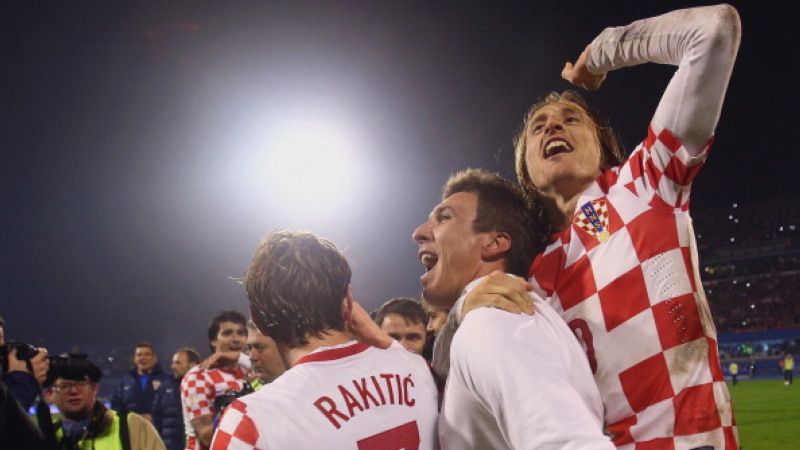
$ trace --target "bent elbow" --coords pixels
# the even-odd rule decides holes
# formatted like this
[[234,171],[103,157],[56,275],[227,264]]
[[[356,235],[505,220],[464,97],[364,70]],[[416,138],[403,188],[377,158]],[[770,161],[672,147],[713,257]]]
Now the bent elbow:
[[714,11],[709,24],[713,38],[714,46],[719,48],[719,50],[728,50],[734,57],[738,49],[741,37],[741,22],[740,17],[736,8],[728,4],[721,4],[714,7]]

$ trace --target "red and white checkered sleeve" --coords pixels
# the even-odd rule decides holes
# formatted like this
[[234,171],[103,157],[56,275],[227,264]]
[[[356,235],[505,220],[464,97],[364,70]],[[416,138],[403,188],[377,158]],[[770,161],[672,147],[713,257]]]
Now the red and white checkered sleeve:
[[211,443],[211,450],[259,450],[256,446],[259,436],[258,431],[253,420],[248,414],[247,409],[247,405],[236,399],[229,407],[225,409]]
[[656,207],[661,206],[671,209],[688,209],[690,191],[692,182],[700,171],[708,155],[713,139],[709,139],[702,151],[695,156],[691,156],[681,140],[667,129],[656,132],[652,124],[648,129],[648,136],[630,156],[621,170],[620,179],[623,183],[632,182],[640,196],[647,193],[652,194],[649,200],[652,206]]
[[205,376],[204,371],[191,371],[187,373],[181,383],[181,393],[184,410],[190,419],[205,415],[214,414],[212,413],[214,385]]

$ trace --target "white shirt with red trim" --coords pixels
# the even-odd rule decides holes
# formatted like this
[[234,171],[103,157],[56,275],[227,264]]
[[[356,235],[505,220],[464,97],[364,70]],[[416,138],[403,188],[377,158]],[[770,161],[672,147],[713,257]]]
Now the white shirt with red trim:
[[213,403],[217,396],[229,391],[237,391],[241,390],[246,379],[246,371],[238,366],[233,370],[229,370],[217,368],[211,369],[202,369],[197,365],[186,373],[181,382],[181,399],[183,407],[184,424],[187,441],[186,450],[203,450],[208,449],[196,437],[196,433],[192,425],[191,420],[204,415],[211,415],[215,413]]
[[279,378],[254,393],[236,400],[224,412],[212,443],[212,450],[258,450],[279,449],[308,450],[326,449],[349,450],[429,450],[436,449],[437,390],[431,373],[424,359],[394,342],[389,349],[379,349],[352,341],[343,345],[320,348],[302,358]]
[[[536,311],[534,315],[515,314],[492,308],[480,308],[468,314],[454,336],[450,349],[450,365],[439,422],[439,437],[443,450],[499,450],[524,449],[555,450],[613,450],[614,446],[603,433],[603,410],[601,400],[583,350],[574,335],[559,316],[544,300],[532,293],[531,297]],[[481,279],[476,279],[469,284],[451,312],[460,310],[466,295]]]

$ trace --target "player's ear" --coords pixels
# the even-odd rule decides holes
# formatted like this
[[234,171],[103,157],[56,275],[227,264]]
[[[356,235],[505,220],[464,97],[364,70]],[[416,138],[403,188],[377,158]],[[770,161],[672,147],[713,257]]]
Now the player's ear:
[[481,256],[484,260],[493,261],[503,258],[511,248],[511,238],[509,234],[505,232],[491,232],[487,234],[487,238],[483,243]]
[[353,310],[353,303],[352,290],[350,286],[348,286],[346,294],[342,301],[341,309],[342,313],[342,318],[346,326],[352,322]]

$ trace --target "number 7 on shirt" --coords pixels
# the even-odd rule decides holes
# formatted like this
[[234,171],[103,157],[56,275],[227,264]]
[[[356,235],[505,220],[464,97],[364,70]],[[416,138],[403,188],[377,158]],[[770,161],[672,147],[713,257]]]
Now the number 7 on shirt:
[[420,440],[419,430],[416,421],[412,421],[399,426],[357,441],[357,446],[358,450],[419,450]]

